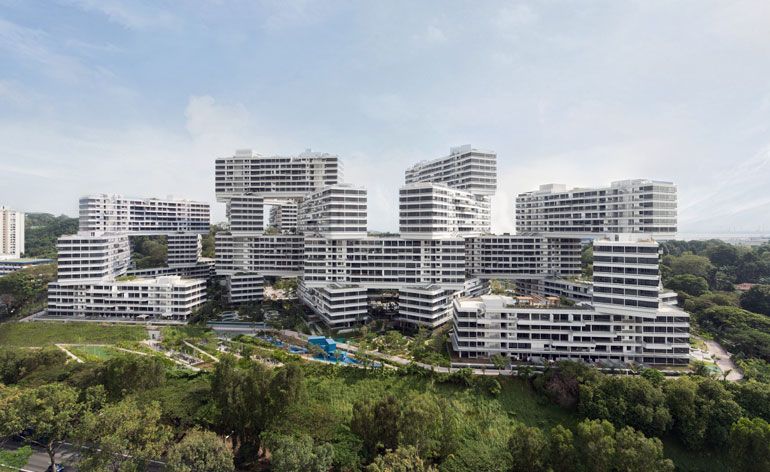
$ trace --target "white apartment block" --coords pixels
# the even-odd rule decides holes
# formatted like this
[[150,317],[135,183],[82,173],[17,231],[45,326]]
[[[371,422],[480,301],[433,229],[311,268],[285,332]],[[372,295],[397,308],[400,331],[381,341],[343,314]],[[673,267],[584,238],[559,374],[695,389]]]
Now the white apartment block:
[[478,235],[490,232],[491,220],[490,200],[488,196],[475,194],[465,190],[456,189],[443,184],[428,182],[417,182],[402,187],[399,192],[399,222],[400,234],[405,237],[423,238],[440,238]]
[[59,238],[57,243],[58,261],[57,282],[62,285],[69,284],[81,284],[91,281],[107,281],[126,274],[130,263],[131,255],[129,239],[125,233],[81,232],[74,235],[66,235]]
[[368,300],[367,289],[361,286],[332,283],[316,287],[307,287],[301,279],[298,289],[298,295],[302,301],[308,305],[314,313],[318,315],[326,326],[340,332],[349,331],[365,323],[368,319]]
[[227,285],[227,294],[229,303],[234,304],[239,304],[257,302],[263,301],[264,297],[264,279],[262,275],[258,273],[236,273],[225,277],[225,281]]
[[164,235],[176,232],[191,232],[204,234],[209,232],[210,212],[208,203],[180,199],[136,198],[128,198],[118,195],[99,194],[80,198],[79,213],[79,230],[89,232],[127,233],[133,235]]
[[533,301],[532,297],[515,298],[495,295],[454,300],[452,342],[454,351],[464,359],[487,358],[498,353],[514,361],[539,362],[571,359],[615,365],[633,363],[649,365],[687,365],[689,358],[689,317],[687,313],[669,306],[658,309],[652,319],[642,316],[609,314],[589,304],[580,304],[573,306],[561,306],[553,300]]
[[171,233],[167,235],[167,265],[170,267],[195,266],[199,264],[202,254],[202,238],[200,234],[196,233]]
[[463,238],[452,238],[434,240],[428,239],[410,239],[398,237],[371,237],[338,240],[325,238],[321,236],[306,236],[304,242],[304,251],[305,257],[302,277],[305,285],[309,287],[317,287],[333,283],[344,285],[354,285],[372,289],[399,289],[406,286],[418,286],[434,284],[456,291],[464,288],[465,276],[465,248]]
[[329,185],[334,185],[341,181],[342,169],[337,156],[307,151],[295,157],[271,156],[262,156],[249,150],[238,150],[233,157],[217,158],[215,166],[215,190],[218,202],[226,202],[231,196],[250,194],[259,195],[276,199],[295,198],[302,198],[308,193]]
[[48,285],[48,314],[53,316],[103,318],[110,320],[118,318],[135,319],[147,319],[185,321],[189,318],[195,308],[205,302],[206,292],[206,281],[198,279],[184,279],[178,276],[164,276],[150,279],[112,280],[71,284],[55,282]]
[[0,259],[20,258],[25,250],[25,214],[0,205]]
[[228,200],[226,204],[226,213],[229,223],[229,230],[234,233],[245,235],[263,234],[264,230],[264,210],[265,206],[263,197],[255,195],[233,195]]
[[367,193],[364,188],[345,184],[338,184],[325,187],[306,196],[299,205],[297,228],[298,232],[306,234],[321,234],[328,238],[342,239],[347,238],[365,237],[367,233]]
[[297,233],[298,217],[298,209],[299,205],[297,201],[293,200],[284,200],[286,201],[271,202],[270,214],[269,219],[270,226],[284,233]]
[[452,300],[456,294],[437,285],[429,285],[425,286],[405,287],[399,289],[399,308],[396,321],[413,326],[422,326],[430,329],[437,328],[452,319]]
[[405,175],[405,184],[423,182],[442,183],[453,188],[468,191],[475,194],[490,196],[495,194],[497,186],[497,157],[494,152],[474,149],[470,144],[451,148],[448,156],[428,161],[422,161],[407,169]]
[[516,230],[520,233],[545,233],[591,237],[611,233],[641,233],[657,239],[673,239],[677,230],[677,205],[676,186],[669,182],[636,179],[612,182],[609,187],[567,189],[565,185],[557,184],[541,185],[539,190],[519,194],[516,199]]
[[296,277],[302,274],[302,269],[305,253],[303,236],[290,234],[242,236],[220,231],[216,235],[216,274],[221,275],[232,275],[238,273],[258,273],[264,276]]
[[581,274],[581,240],[574,238],[563,238],[544,235],[488,235],[466,238],[466,265],[469,276],[487,279],[507,279],[511,280],[552,277],[571,277]]

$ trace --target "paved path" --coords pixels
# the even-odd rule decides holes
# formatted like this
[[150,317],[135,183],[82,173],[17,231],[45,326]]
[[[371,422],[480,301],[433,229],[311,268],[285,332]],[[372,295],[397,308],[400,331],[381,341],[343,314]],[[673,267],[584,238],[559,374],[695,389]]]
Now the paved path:
[[216,357],[207,352],[200,348],[192,344],[187,341],[183,341],[184,344],[189,347],[193,349],[200,354],[207,357],[213,361],[213,362],[218,363],[219,361],[220,360]]
[[84,361],[78,357],[66,348],[65,345],[61,344],[55,344],[56,347],[61,350],[69,357],[74,360],[78,363],[84,363]]
[[716,341],[708,340],[703,340],[706,346],[706,350],[711,354],[720,370],[724,373],[729,371],[726,378],[727,381],[736,382],[743,379],[743,374],[741,371],[733,361],[730,354],[718,343]]

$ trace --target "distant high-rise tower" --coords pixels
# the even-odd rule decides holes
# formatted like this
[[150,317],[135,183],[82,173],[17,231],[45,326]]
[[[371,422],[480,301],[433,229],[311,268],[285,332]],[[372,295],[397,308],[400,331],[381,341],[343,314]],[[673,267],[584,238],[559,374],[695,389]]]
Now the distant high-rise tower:
[[19,258],[25,250],[25,214],[5,207],[0,207],[0,258]]

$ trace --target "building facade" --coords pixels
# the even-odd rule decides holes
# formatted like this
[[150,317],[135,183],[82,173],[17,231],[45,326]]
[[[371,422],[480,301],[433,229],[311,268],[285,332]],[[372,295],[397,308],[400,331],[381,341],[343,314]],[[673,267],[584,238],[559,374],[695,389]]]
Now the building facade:
[[556,184],[542,185],[538,190],[519,194],[516,198],[515,230],[519,233],[544,233],[583,237],[597,237],[607,234],[644,234],[659,240],[672,239],[677,232],[677,203],[676,186],[669,182],[638,179],[612,182],[608,187],[566,189],[566,185]]
[[25,214],[0,205],[0,259],[19,259],[25,250]]

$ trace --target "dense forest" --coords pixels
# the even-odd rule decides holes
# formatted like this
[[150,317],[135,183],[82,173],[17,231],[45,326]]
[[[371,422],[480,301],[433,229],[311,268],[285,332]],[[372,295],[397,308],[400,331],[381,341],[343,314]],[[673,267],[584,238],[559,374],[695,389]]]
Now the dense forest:
[[59,236],[67,234],[75,234],[78,230],[78,219],[69,217],[65,215],[55,216],[51,214],[43,213],[27,213],[25,219],[25,256],[35,258],[50,258],[52,259],[56,257],[56,242]]
[[[524,372],[513,378],[476,377],[466,370],[442,375],[411,366],[394,369],[359,369],[287,360],[278,368],[224,354],[211,371],[185,372],[156,357],[122,355],[91,364],[66,363],[66,354],[54,349],[28,351],[0,350],[0,432],[0,436],[21,433],[55,451],[60,440],[89,446],[83,452],[82,470],[144,470],[150,459],[164,460],[171,471],[271,470],[278,472],[309,471],[491,471],[626,471],[721,470],[770,471],[770,424],[770,385],[757,382],[730,384],[700,374],[669,380],[653,369],[638,376],[609,376],[581,364],[563,362],[538,375]],[[664,442],[682,450],[672,457],[664,448]],[[46,414],[52,409],[59,413],[53,418]]]

